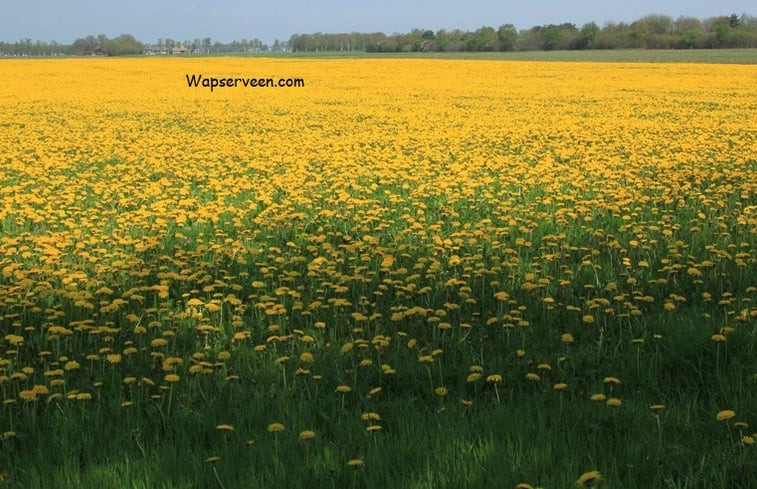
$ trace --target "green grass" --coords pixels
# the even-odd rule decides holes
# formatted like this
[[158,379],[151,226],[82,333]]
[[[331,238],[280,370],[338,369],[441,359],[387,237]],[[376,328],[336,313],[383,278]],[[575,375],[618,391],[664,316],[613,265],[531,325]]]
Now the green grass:
[[757,63],[757,49],[701,49],[679,50],[591,50],[569,51],[533,51],[511,52],[456,52],[444,53],[440,52],[426,53],[369,53],[340,51],[315,53],[309,52],[281,53],[262,53],[242,56],[307,58],[395,58],[470,59],[525,61],[605,62],[694,63],[751,64]]
[[[355,224],[336,217],[296,221],[286,229],[258,227],[248,250],[237,256],[211,253],[209,246],[240,230],[221,221],[171,228],[158,248],[143,252],[144,271],[124,265],[104,280],[126,304],[95,314],[59,292],[39,292],[34,303],[12,302],[0,320],[3,334],[22,333],[24,344],[5,347],[6,372],[32,367],[29,379],[0,381],[2,399],[17,401],[0,406],[0,433],[15,432],[0,438],[0,471],[11,488],[241,488],[245,487],[512,488],[522,482],[547,488],[569,488],[582,472],[600,470],[606,489],[663,488],[751,488],[757,478],[756,447],[743,446],[742,436],[754,433],[757,425],[757,340],[753,256],[742,264],[704,249],[753,251],[757,242],[747,226],[730,226],[732,233],[682,226],[673,239],[651,228],[648,246],[629,246],[637,231],[623,221],[596,214],[591,226],[606,231],[602,236],[544,220],[532,229],[509,229],[508,240],[529,239],[537,246],[513,245],[516,261],[499,260],[486,239],[463,242],[457,252],[466,262],[456,266],[445,256],[443,269],[414,266],[438,255],[433,247],[389,225],[381,234],[383,246],[393,248],[398,261],[389,269],[346,238]],[[317,250],[338,250],[331,258],[337,270],[308,269],[308,226],[321,228],[326,240]],[[22,402],[19,392],[58,376],[66,378],[57,396]],[[491,213],[484,203],[460,202],[460,220],[476,224]],[[220,311],[191,310],[190,298],[209,303],[217,293],[242,298],[244,307],[222,300]],[[755,205],[753,195],[722,201],[721,214],[731,220],[734,209]],[[162,359],[180,358],[178,383],[166,382]],[[552,282],[533,291],[522,288],[534,270]],[[701,204],[677,208],[674,222],[689,223]],[[298,293],[302,308],[275,291],[285,283]],[[28,224],[9,222],[6,232],[46,233]],[[636,222],[651,222],[660,208],[639,207]],[[168,298],[150,288],[173,272]],[[671,312],[661,306],[672,292],[686,298]],[[686,267],[663,273],[663,260],[672,256]],[[428,310],[392,319],[405,306],[419,304]],[[736,327],[722,343],[710,339],[726,324]],[[687,266],[711,259],[697,278],[685,272]],[[623,267],[623,259],[651,261],[649,269]],[[590,399],[597,393],[622,400],[618,407]],[[287,305],[287,316],[265,313],[275,301]],[[234,340],[237,319],[251,334],[250,339]],[[51,323],[71,328],[71,335],[50,335]],[[718,421],[715,414],[727,408],[737,413],[733,420]],[[349,299],[351,306],[331,305],[328,298]],[[690,244],[678,259],[675,240]],[[506,301],[493,298],[501,288],[511,292]],[[270,423],[283,423],[284,432],[268,432]],[[567,234],[559,246],[549,244],[560,231]],[[124,352],[115,364],[106,359],[111,352]],[[298,434],[313,429],[316,438],[304,440]],[[444,285],[467,274],[465,285]],[[89,400],[75,400],[76,392],[92,394]],[[543,298],[551,296],[560,307],[550,308]],[[378,413],[380,420],[363,420],[365,413]],[[365,464],[352,468],[347,461],[360,458]],[[711,293],[715,300],[701,301],[703,291]],[[216,429],[221,424],[233,425],[233,432]],[[526,380],[528,373],[538,373],[540,381]],[[561,392],[553,388],[559,381],[569,386]],[[449,391],[442,397],[434,391],[443,385]],[[350,386],[350,393],[336,392],[339,385]],[[378,432],[365,431],[372,423],[382,427]],[[605,377],[618,377],[620,384],[606,383]],[[67,369],[72,358],[81,366]],[[559,250],[560,258],[543,258]],[[558,288],[559,278],[572,279]],[[569,332],[574,342],[561,340]]]
[[[715,413],[727,406],[747,421],[757,410],[754,319],[740,325],[723,345],[711,341],[706,333],[723,320],[707,320],[707,315],[718,316],[722,307],[691,307],[639,319],[608,318],[599,329],[585,325],[573,316],[556,321],[538,301],[518,295],[518,303],[527,306],[531,327],[478,326],[440,331],[419,318],[388,322],[391,301],[378,307],[385,319],[368,321],[358,330],[345,319],[347,312],[330,307],[281,325],[280,334],[294,335],[288,340],[269,342],[267,352],[255,352],[251,345],[265,342],[265,330],[249,342],[231,343],[225,327],[204,337],[193,329],[198,323],[189,317],[175,324],[165,355],[186,358],[203,351],[212,365],[206,374],[189,374],[187,362],[177,370],[183,380],[171,386],[161,382],[165,372],[148,357],[150,339],[160,337],[158,329],[135,335],[126,316],[130,311],[144,316],[139,325],[167,313],[165,305],[153,313],[131,307],[115,317],[122,327],[110,341],[115,346],[131,341],[140,351],[113,365],[102,359],[88,362],[67,378],[67,391],[76,386],[90,386],[92,401],[54,400],[4,406],[0,423],[17,431],[17,436],[0,441],[0,453],[11,486],[30,488],[251,487],[386,487],[409,488],[512,487],[524,481],[549,487],[567,487],[584,471],[601,469],[607,488],[708,487],[748,488],[757,476],[754,448],[740,447],[741,431],[715,419]],[[53,350],[90,352],[100,344],[101,336],[76,335],[22,349],[29,356],[47,346]],[[368,342],[380,333],[392,339],[384,349],[356,347],[344,354],[340,345],[363,338]],[[361,415],[367,412],[379,413],[382,430],[370,434]],[[598,391],[623,399],[619,408],[587,398]],[[418,363],[418,356],[436,347],[445,350],[429,365]],[[485,365],[484,377],[468,383],[469,365]],[[428,299],[434,309],[449,299],[438,289]],[[55,367],[41,357],[24,358],[41,370]],[[295,374],[298,366],[322,375],[321,380]],[[314,351],[314,362],[305,364],[297,357],[303,350]],[[317,318],[330,323],[324,335],[312,327]],[[284,432],[271,433],[265,428],[274,421],[285,424]],[[572,330],[576,343],[562,344],[561,332]],[[377,367],[386,361],[397,373],[384,376]],[[503,375],[501,384],[484,381],[492,371]],[[299,431],[315,430],[315,439],[298,440]],[[601,382],[606,375],[623,379],[616,387]],[[483,302],[482,318],[501,306]],[[217,353],[229,350],[231,358],[216,365]],[[525,381],[525,372],[539,372],[540,382]],[[304,333],[318,338],[311,346],[298,340]],[[349,385],[353,391],[342,395],[335,392],[337,384]],[[252,310],[244,321],[252,323],[264,319]],[[558,393],[551,386],[564,380],[570,388]],[[434,387],[448,386],[448,396],[435,396]],[[366,464],[352,468],[346,461],[360,457]],[[218,431],[217,424],[233,424],[233,432]],[[235,264],[218,262],[218,275]],[[12,397],[13,387],[3,383],[5,398]],[[657,414],[649,409],[653,403],[667,406]],[[538,370],[540,362],[549,362],[553,370]],[[359,366],[360,359],[373,359],[373,366]],[[133,384],[122,383],[127,374],[137,378]],[[524,347],[528,354],[520,359],[515,349]],[[412,350],[405,344],[411,337],[418,341]],[[152,378],[157,385],[144,384],[142,377]],[[631,343],[632,338],[644,338],[643,345]],[[91,388],[93,377],[104,384]],[[382,391],[368,395],[377,385]]]

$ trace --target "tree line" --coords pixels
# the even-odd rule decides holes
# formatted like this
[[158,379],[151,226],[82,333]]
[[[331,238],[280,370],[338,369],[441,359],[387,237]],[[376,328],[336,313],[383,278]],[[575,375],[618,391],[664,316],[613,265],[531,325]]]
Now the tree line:
[[504,24],[496,28],[485,26],[474,31],[413,29],[408,33],[388,35],[381,32],[372,33],[306,34],[295,34],[289,39],[288,46],[291,51],[430,52],[457,51],[514,51],[604,49],[683,49],[706,48],[757,48],[757,18],[744,14],[701,19],[683,16],[676,19],[665,15],[648,15],[630,23],[608,23],[600,28],[594,21],[579,27],[571,23],[542,25],[519,31],[511,24]]
[[630,23],[608,23],[600,28],[594,21],[579,27],[571,23],[541,25],[518,31],[513,24],[501,24],[497,29],[485,26],[474,31],[413,29],[409,32],[389,35],[381,32],[369,33],[335,33],[293,34],[288,41],[275,41],[271,46],[256,38],[237,40],[226,43],[214,41],[209,37],[181,41],[162,37],[154,44],[144,44],[128,33],[111,39],[103,34],[79,38],[69,45],[54,42],[33,41],[28,38],[13,42],[0,42],[0,56],[29,56],[98,55],[111,56],[149,54],[221,54],[290,51],[309,52],[330,51],[396,52],[493,51],[573,50],[590,49],[685,49],[708,48],[757,48],[757,17],[733,14],[701,20],[693,17],[682,16],[675,19],[665,15],[648,15]]
[[50,42],[34,41],[28,38],[15,42],[0,42],[0,55],[7,56],[35,56],[96,55],[114,56],[127,55],[136,55],[144,52],[144,45],[133,36],[129,34],[123,34],[114,38],[108,38],[104,33],[97,36],[91,35],[82,38],[78,38],[70,45],[61,44],[55,41]]
[[248,53],[287,50],[286,42],[277,40],[270,46],[256,38],[251,40],[246,39],[236,40],[226,43],[214,41],[209,37],[181,41],[170,38],[159,38],[157,42],[152,44],[142,43],[130,34],[123,34],[114,38],[109,38],[103,34],[78,38],[70,45],[61,44],[55,41],[50,42],[34,41],[28,38],[13,42],[0,42],[0,56],[90,56],[94,55],[111,56],[150,54],[218,54]]

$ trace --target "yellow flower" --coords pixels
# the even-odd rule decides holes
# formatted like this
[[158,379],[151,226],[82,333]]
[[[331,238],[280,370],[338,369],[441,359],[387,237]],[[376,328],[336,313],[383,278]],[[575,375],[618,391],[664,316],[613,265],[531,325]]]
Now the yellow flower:
[[491,374],[486,377],[486,382],[493,383],[497,383],[502,382],[502,376],[498,374]]
[[362,466],[364,463],[362,459],[360,458],[353,458],[355,459],[350,459],[347,463],[348,466],[354,467],[356,468]]
[[554,384],[553,389],[558,391],[565,390],[568,386],[568,384],[563,382],[558,383]]
[[722,410],[717,413],[716,418],[718,420],[723,421],[728,420],[734,417],[736,413],[732,410]]
[[606,399],[606,395],[602,393],[595,393],[589,398],[593,401],[595,401],[600,402],[605,400]]
[[336,387],[336,392],[343,393],[347,393],[351,391],[353,389],[349,386],[345,385],[340,385]]
[[601,473],[596,470],[592,470],[581,475],[577,481],[577,484],[583,487],[590,487],[599,482],[603,480]]
[[64,370],[68,371],[75,370],[80,368],[80,364],[78,362],[71,360],[73,361],[68,361],[64,366]]
[[613,407],[617,407],[621,405],[623,403],[622,402],[619,398],[613,397],[607,400],[607,405]]
[[25,401],[29,402],[38,400],[37,399],[37,394],[35,391],[31,390],[23,390],[19,393],[19,397]]
[[267,426],[267,431],[272,432],[280,432],[285,430],[285,428],[283,424],[276,422],[277,423],[272,423]]
[[534,373],[527,373],[526,375],[526,379],[532,381],[538,381],[540,380],[540,376],[538,374]]
[[171,383],[178,382],[180,379],[179,375],[175,374],[166,374],[163,381]]
[[300,360],[303,362],[307,363],[308,362],[312,362],[314,358],[311,352],[303,352],[300,356]]
[[661,404],[652,404],[654,405],[650,405],[650,409],[654,411],[664,410],[665,406]]
[[304,440],[311,439],[315,437],[315,432],[310,430],[304,430],[299,433],[298,438]]
[[220,431],[234,431],[234,427],[232,425],[226,424],[220,424],[216,426],[216,429]]

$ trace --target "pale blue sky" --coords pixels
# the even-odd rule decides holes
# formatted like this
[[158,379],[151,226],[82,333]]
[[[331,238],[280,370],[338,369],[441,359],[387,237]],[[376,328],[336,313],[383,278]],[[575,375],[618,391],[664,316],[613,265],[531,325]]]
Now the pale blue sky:
[[473,30],[485,25],[495,27],[510,22],[520,29],[551,23],[571,22],[580,25],[593,20],[601,25],[608,21],[629,22],[651,13],[670,15],[675,18],[681,15],[703,18],[731,13],[757,15],[755,0],[714,1],[710,0],[674,1],[629,0],[618,2],[602,0],[471,1],[457,0],[376,0],[372,1],[344,0],[319,1],[309,0],[278,0],[256,1],[231,0],[32,0],[14,1],[4,0],[0,12],[0,41],[15,41],[23,38],[70,43],[78,37],[102,33],[110,37],[129,32],[143,42],[155,42],[159,37],[180,40],[208,37],[225,42],[237,39],[256,37],[271,44],[275,39],[287,40],[294,33],[335,32],[406,32],[415,27],[434,30],[455,28]]

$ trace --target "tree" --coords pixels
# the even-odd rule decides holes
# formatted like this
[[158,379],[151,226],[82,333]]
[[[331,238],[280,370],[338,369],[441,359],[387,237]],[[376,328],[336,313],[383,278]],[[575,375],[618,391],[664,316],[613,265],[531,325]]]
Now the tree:
[[143,45],[133,36],[129,34],[123,34],[113,39],[109,39],[105,38],[102,42],[103,51],[106,55],[110,56],[131,55],[143,53]]
[[672,36],[673,27],[672,18],[662,15],[648,15],[638,20],[631,24],[631,39],[635,47],[640,48],[654,48],[656,49],[672,47],[674,36]]
[[701,22],[698,18],[680,16],[677,20],[674,21],[673,26],[674,33],[679,37],[678,47],[683,49],[690,48],[701,47],[704,35],[704,30]]
[[586,49],[591,48],[600,31],[600,29],[595,22],[590,22],[582,26],[577,37],[571,47],[575,49]]
[[503,24],[498,28],[497,33],[498,46],[499,50],[506,51],[514,50],[518,40],[518,33],[513,24]]

